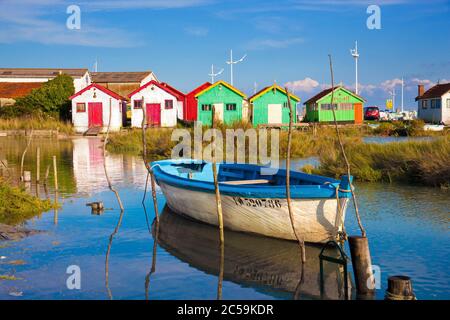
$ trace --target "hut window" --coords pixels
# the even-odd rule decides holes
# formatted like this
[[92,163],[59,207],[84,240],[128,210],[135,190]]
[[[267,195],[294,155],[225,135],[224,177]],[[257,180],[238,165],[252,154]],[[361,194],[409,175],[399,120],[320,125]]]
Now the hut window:
[[435,107],[435,101],[433,98],[431,101],[431,109],[434,109]]
[[352,110],[353,108],[353,104],[349,103],[343,103],[339,104],[339,109],[342,110]]
[[436,109],[440,109],[441,107],[441,100],[439,99],[434,100],[436,101]]
[[427,109],[427,100],[422,100],[422,107],[423,109]]
[[212,108],[211,104],[202,104],[202,111],[211,111],[212,109]]
[[[321,104],[321,110],[332,110],[331,104]],[[333,104],[334,109],[337,110],[337,104]]]
[[134,103],[134,109],[142,109],[142,100],[135,100]]
[[226,104],[226,110],[229,111],[236,111],[236,104]]
[[86,112],[86,103],[77,103],[76,106],[76,111],[77,113]]
[[173,100],[165,100],[165,109],[173,109]]
[[450,99],[447,99],[446,102],[447,108],[449,108],[450,110]]

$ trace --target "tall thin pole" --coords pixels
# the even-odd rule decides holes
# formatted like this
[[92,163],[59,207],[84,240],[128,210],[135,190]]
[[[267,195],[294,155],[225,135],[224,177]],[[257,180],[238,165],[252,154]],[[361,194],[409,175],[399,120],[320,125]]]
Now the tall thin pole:
[[404,81],[402,76],[401,83],[401,111],[403,114],[404,108]]
[[355,41],[355,49],[351,49],[350,51],[352,56],[354,57],[355,61],[355,93],[358,94],[358,61],[359,55],[358,50],[357,41]]
[[231,74],[231,85],[233,85],[233,63],[234,65],[233,60],[233,54],[231,49],[230,51],[230,58]]
[[247,55],[245,54],[241,59],[234,61],[233,58],[233,53],[231,49],[230,52],[230,60],[225,62],[230,65],[230,84],[233,85],[234,78],[233,77],[233,65],[241,62],[245,59]]
[[224,69],[221,69],[219,72],[215,73],[214,72],[214,66],[212,63],[211,68],[211,73],[209,75],[211,78],[211,83],[214,83],[215,81],[215,77],[223,73]]

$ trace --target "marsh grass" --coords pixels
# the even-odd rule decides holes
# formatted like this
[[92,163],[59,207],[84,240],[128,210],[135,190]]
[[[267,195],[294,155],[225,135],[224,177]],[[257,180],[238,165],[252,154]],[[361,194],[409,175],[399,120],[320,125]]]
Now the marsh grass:
[[50,200],[43,200],[31,195],[21,188],[11,186],[0,178],[0,223],[11,225],[17,225],[28,219],[56,207]]
[[0,118],[0,130],[53,130],[57,130],[61,133],[70,134],[74,133],[72,123],[53,119],[51,118],[23,117],[25,118],[16,118],[8,119]]
[[[449,188],[450,184],[450,137],[446,136],[428,141],[413,141],[378,144],[347,143],[345,147],[351,166],[352,174],[357,179],[362,181],[377,182],[381,181],[390,182],[399,182],[419,184],[445,188]],[[319,155],[320,165],[314,172],[319,174],[339,177],[345,174],[346,170],[344,162],[340,153],[337,148],[329,147]]]
[[[450,188],[450,137],[442,134],[428,141],[412,141],[388,143],[364,143],[363,138],[368,134],[359,127],[350,126],[340,128],[343,139],[344,146],[350,161],[352,173],[357,180],[374,182],[379,181],[412,183]],[[317,169],[310,166],[303,168],[305,172],[338,177],[347,174],[340,149],[337,144],[335,128],[328,126],[318,126],[315,136],[309,131],[294,130],[292,138],[291,153],[292,158],[318,157],[320,165]],[[147,141],[148,159],[153,160],[170,158],[172,150],[179,141],[170,141],[174,128],[155,128],[147,130]],[[130,152],[136,154],[142,154],[142,134],[140,128],[123,132],[111,134],[108,150],[115,152]],[[225,140],[227,129],[248,129],[253,127],[247,123],[242,122],[229,125],[219,124],[217,128],[221,131]],[[287,147],[287,131],[282,129],[279,133],[279,159],[285,158]],[[421,136],[420,123],[410,124],[409,132],[415,136]],[[179,127],[186,129],[193,135],[193,127]],[[268,150],[270,153],[270,132],[267,141]],[[226,145],[224,141],[223,152],[225,157]],[[384,129],[380,129],[379,134],[385,133]],[[203,147],[207,146],[210,142],[204,142]]]

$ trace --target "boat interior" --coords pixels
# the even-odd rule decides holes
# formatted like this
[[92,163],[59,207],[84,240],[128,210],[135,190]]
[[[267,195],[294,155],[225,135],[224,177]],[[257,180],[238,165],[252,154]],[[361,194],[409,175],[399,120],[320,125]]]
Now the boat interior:
[[[218,181],[223,184],[239,186],[239,185],[272,186],[277,186],[286,185],[286,170],[282,169],[276,170],[268,170],[271,174],[267,174],[263,169],[268,169],[268,167],[248,164],[229,164],[223,163],[218,165]],[[190,163],[172,163],[169,170],[165,170],[166,172],[190,179],[204,181],[211,181],[212,177],[212,164],[204,162]],[[339,181],[332,179],[290,170],[290,185],[322,185],[326,183],[339,183]],[[174,168],[176,172],[172,172]]]

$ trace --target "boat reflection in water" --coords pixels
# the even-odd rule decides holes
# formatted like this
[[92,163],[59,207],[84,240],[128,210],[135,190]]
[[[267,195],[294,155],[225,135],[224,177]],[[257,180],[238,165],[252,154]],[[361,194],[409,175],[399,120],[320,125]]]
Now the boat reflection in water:
[[[322,297],[320,291],[320,265],[319,254],[322,247],[306,245],[307,260],[302,270],[300,251],[296,242],[265,237],[225,230],[224,280],[251,287],[275,297],[283,297],[305,299],[344,299],[344,281],[343,268],[335,264],[324,262],[324,291]],[[219,233],[218,228],[189,219],[173,212],[166,206],[160,217],[158,240],[159,245],[171,254],[181,260],[200,270],[218,276],[220,271],[220,256]],[[337,251],[327,250],[327,255],[338,256]]]

